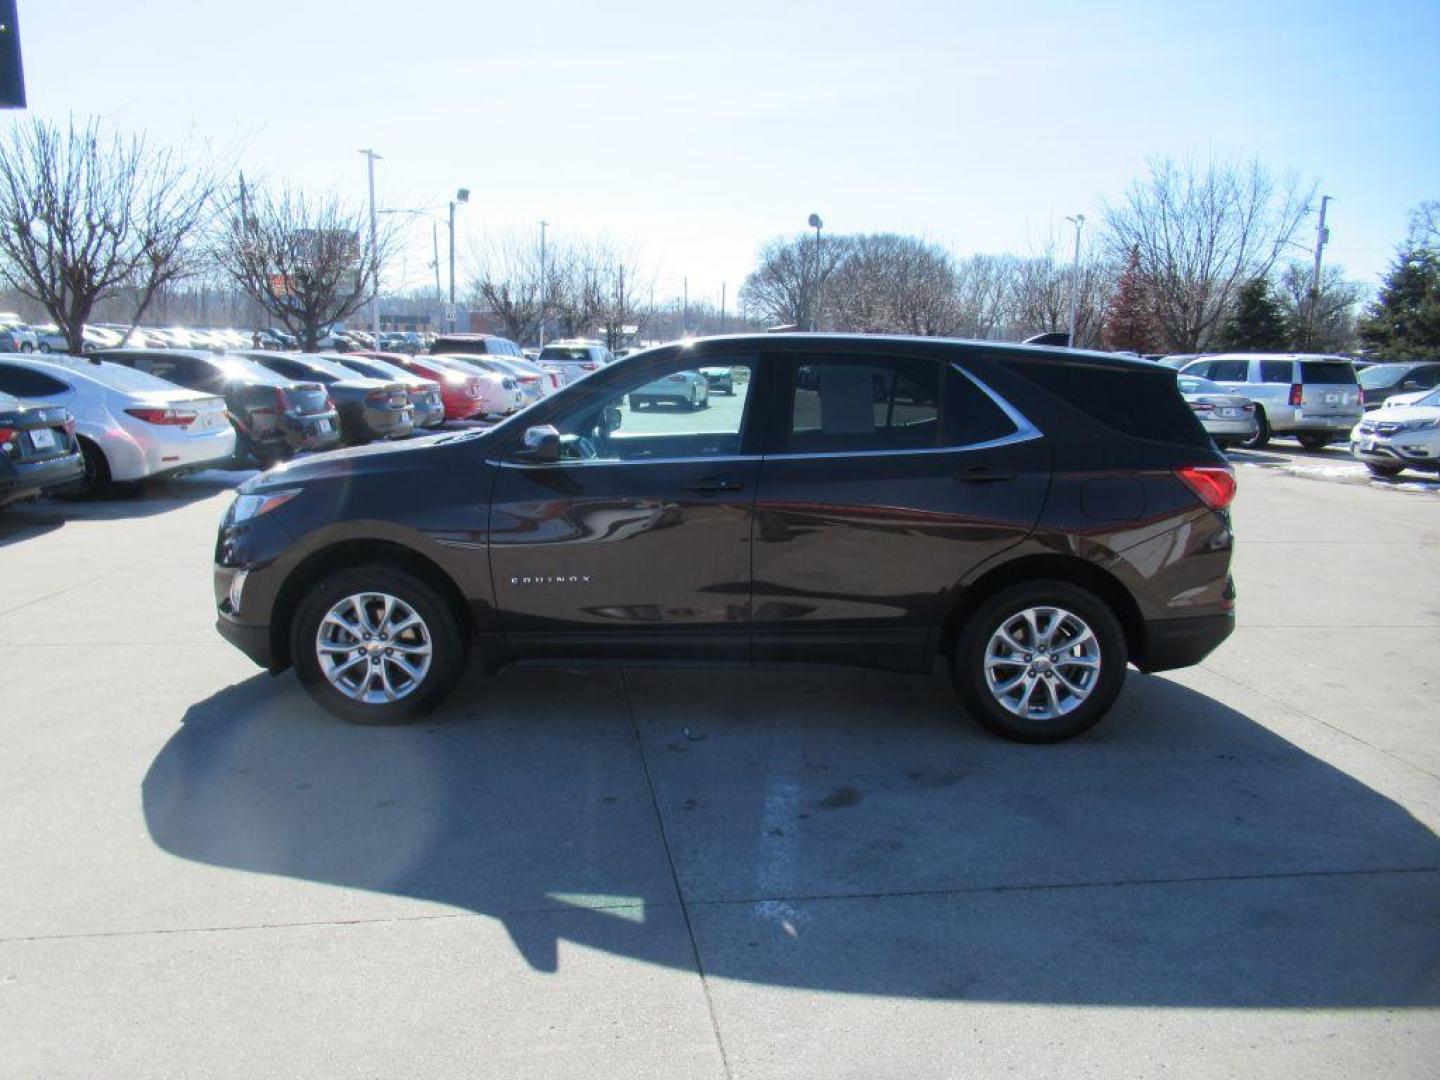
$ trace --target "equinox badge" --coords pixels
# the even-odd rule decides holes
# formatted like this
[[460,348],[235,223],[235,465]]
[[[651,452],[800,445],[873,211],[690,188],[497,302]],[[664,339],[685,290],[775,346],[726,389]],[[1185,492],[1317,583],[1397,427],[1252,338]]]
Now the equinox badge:
[[559,576],[511,576],[510,583],[514,585],[580,584],[592,582],[589,575],[561,575]]

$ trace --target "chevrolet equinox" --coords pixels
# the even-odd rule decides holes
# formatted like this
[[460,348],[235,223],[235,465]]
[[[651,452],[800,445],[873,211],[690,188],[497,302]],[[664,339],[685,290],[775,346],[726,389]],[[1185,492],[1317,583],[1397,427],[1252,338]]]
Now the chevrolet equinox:
[[[360,723],[406,722],[436,705],[454,688],[472,653],[489,672],[510,664],[845,664],[924,673],[943,657],[964,710],[998,735],[1031,743],[1065,739],[1092,727],[1115,701],[1129,663],[1148,673],[1198,663],[1233,629],[1231,471],[1177,391],[1174,370],[1141,361],[1063,349],[873,336],[765,335],[702,339],[642,351],[598,370],[497,426],[309,456],[244,483],[220,526],[214,570],[219,632],[273,674],[292,666],[313,698],[337,716]],[[632,393],[672,374],[728,368],[735,390],[701,410],[630,407]]]

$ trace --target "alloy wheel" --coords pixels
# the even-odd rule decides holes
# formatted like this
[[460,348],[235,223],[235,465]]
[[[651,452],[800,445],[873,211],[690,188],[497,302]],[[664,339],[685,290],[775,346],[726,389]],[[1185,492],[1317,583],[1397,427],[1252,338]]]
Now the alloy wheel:
[[1101,665],[1100,643],[1090,626],[1077,615],[1057,606],[1028,607],[1005,618],[991,635],[984,653],[985,683],[994,699],[1011,714],[1031,720],[1052,720],[1065,716],[1081,706],[1091,695],[1099,681]]
[[350,699],[363,704],[387,704],[404,699],[420,687],[430,670],[433,653],[431,632],[418,612],[403,600],[386,593],[365,592],[348,595],[333,605],[321,620],[316,635],[315,648],[320,670],[332,687]]

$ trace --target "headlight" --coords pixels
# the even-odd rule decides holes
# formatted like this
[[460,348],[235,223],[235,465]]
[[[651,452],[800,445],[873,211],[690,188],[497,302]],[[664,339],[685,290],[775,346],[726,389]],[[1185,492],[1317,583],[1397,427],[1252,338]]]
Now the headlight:
[[1405,432],[1410,432],[1435,429],[1440,428],[1440,417],[1437,418],[1407,421],[1401,424],[1398,430]]
[[300,493],[300,489],[288,489],[279,491],[270,491],[251,494],[242,494],[237,496],[227,516],[230,524],[238,524],[276,509]]

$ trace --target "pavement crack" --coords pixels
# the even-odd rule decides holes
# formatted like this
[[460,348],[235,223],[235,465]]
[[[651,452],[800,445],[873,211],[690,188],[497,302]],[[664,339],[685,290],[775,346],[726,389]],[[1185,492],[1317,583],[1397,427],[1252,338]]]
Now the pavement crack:
[[723,1040],[713,998],[695,932],[690,911],[681,886],[672,847],[669,840],[657,790],[636,718],[625,669],[621,668],[619,673],[626,710],[634,737],[636,749],[651,798],[660,838],[664,849],[681,915],[685,926],[721,1063],[723,1075],[729,1080],[733,1075]]

